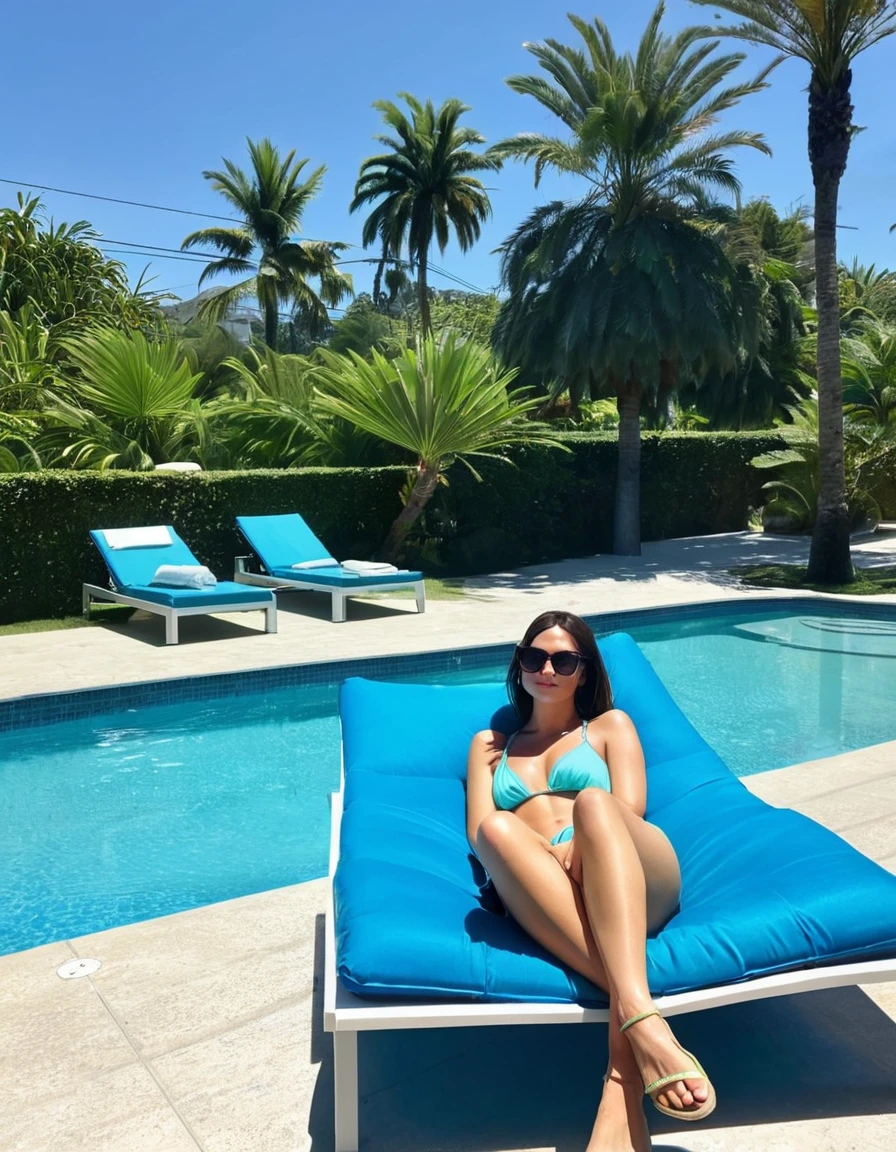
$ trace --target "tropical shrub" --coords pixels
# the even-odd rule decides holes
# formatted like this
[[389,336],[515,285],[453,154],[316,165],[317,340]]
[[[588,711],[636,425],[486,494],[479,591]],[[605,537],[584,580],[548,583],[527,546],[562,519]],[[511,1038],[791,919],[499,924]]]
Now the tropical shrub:
[[149,291],[141,281],[131,290],[123,264],[105,257],[95,243],[101,238],[87,222],[55,224],[45,216],[39,198],[18,194],[18,208],[0,208],[0,309],[15,318],[26,308],[52,333],[55,342],[87,326],[100,325],[130,330],[157,328],[163,323],[159,305],[164,296]]
[[128,333],[102,328],[84,332],[65,344],[70,368],[46,396],[46,406],[40,415],[46,430],[40,441],[49,462],[79,468],[127,468],[141,471],[174,459],[183,459],[191,444],[192,398],[199,375],[192,372],[179,343],[169,340],[150,342],[139,332]]
[[446,468],[458,459],[476,476],[470,457],[503,458],[503,450],[515,443],[558,445],[556,432],[526,417],[540,401],[510,395],[507,390],[516,373],[502,370],[487,350],[471,342],[463,343],[450,334],[442,343],[431,336],[418,341],[416,350],[406,350],[390,361],[373,351],[371,364],[354,353],[348,360],[323,351],[324,367],[317,372],[319,409],[416,455],[416,473],[407,491],[405,506],[397,516],[381,549],[384,557],[398,559],[405,538],[431,498]]
[[[808,435],[803,444],[759,454],[751,460],[752,466],[764,472],[771,471],[773,476],[763,484],[763,490],[771,495],[762,510],[762,523],[767,529],[791,532],[812,531],[816,520],[819,495],[819,450],[817,436],[818,408],[813,397],[791,413],[794,425]],[[883,446],[859,424],[848,420],[844,426],[845,475],[850,528],[854,530],[876,526],[882,516],[881,508],[869,484],[874,482],[875,470],[886,458],[894,459],[893,442]]]
[[236,379],[236,395],[206,406],[220,443],[226,450],[226,457],[232,467],[294,467],[315,466],[336,467],[381,466],[400,462],[403,455],[349,421],[320,410],[314,385],[318,362],[302,356],[280,355],[266,349],[262,352],[249,350],[244,361],[233,359],[226,362]]

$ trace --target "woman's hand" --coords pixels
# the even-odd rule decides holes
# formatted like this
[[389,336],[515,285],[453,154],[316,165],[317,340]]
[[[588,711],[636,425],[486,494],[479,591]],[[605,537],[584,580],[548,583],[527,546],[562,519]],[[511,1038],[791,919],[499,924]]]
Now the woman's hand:
[[548,850],[577,884],[582,885],[582,872],[581,859],[576,846],[575,837],[567,841],[549,846]]

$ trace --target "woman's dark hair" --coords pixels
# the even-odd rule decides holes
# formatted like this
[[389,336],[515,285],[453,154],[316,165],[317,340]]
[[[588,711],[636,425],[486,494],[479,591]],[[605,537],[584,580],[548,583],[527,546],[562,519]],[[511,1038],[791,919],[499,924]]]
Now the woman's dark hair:
[[[530,645],[537,635],[554,627],[559,627],[568,633],[574,641],[575,650],[585,658],[585,679],[575,692],[574,701],[578,715],[583,719],[589,720],[613,708],[612,688],[592,631],[580,617],[566,611],[549,611],[538,616],[529,625],[520,643],[524,647]],[[523,725],[528,722],[533,710],[533,699],[523,688],[518,654],[515,648],[507,674],[506,683],[510,700]]]

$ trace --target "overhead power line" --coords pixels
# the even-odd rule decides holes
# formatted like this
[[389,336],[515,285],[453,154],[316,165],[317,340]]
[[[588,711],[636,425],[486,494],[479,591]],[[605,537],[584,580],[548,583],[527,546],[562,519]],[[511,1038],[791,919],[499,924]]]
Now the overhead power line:
[[[209,260],[221,259],[221,253],[190,252],[163,246],[140,244],[130,241],[102,240],[95,242],[97,247],[110,254],[117,255],[140,255],[150,259],[157,258],[204,264]],[[430,271],[476,294],[489,295],[488,291],[477,287],[438,266],[429,264]],[[379,258],[358,258],[349,260],[333,261],[337,266],[360,263],[369,264],[379,263]],[[409,262],[398,258],[391,258],[386,262],[409,266]]]
[[12,180],[5,178],[0,178],[0,182],[24,188],[32,188],[73,196],[115,203],[202,218],[225,221],[231,224],[235,223],[234,218],[142,202],[138,202],[126,199],[76,191],[38,184],[33,182]]
[[[236,218],[121,198],[43,185],[35,182],[0,178],[0,183],[83,198],[195,217],[222,221],[232,225],[240,223]],[[191,257],[213,259],[220,258],[220,254],[188,253],[175,249],[129,241],[108,240],[103,242],[98,242],[97,246],[104,248],[111,244],[126,245],[130,248],[152,250],[158,253],[176,253],[179,258],[187,259]],[[434,273],[454,282],[470,291],[485,295],[489,292],[431,263],[429,267]],[[379,258],[372,257],[353,261],[337,261],[341,264],[355,262],[378,263]],[[119,248],[117,254],[142,254]],[[392,257],[391,263],[410,263]],[[350,247],[362,250],[362,246],[350,242]]]

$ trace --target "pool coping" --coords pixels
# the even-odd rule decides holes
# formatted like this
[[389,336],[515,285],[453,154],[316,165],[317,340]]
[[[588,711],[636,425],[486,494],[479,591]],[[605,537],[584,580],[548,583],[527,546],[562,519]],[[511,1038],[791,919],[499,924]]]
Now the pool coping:
[[[496,656],[508,658],[514,641],[501,641],[475,646],[430,649],[419,653],[398,653],[333,660],[310,660],[298,663],[185,676],[177,676],[62,691],[28,694],[0,700],[0,733],[42,726],[140,707],[219,698],[288,687],[332,685],[354,675],[382,679],[414,673],[427,674],[477,668],[494,661]],[[846,616],[896,620],[896,604],[853,597],[833,599],[828,595],[799,593],[787,596],[729,597],[584,614],[584,619],[602,635],[632,627],[673,620],[703,619],[727,615],[754,616],[789,610],[800,604],[823,616]]]

